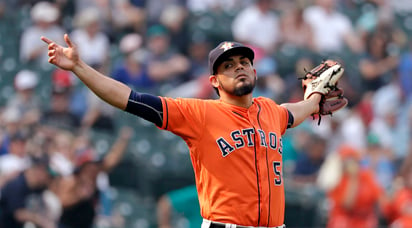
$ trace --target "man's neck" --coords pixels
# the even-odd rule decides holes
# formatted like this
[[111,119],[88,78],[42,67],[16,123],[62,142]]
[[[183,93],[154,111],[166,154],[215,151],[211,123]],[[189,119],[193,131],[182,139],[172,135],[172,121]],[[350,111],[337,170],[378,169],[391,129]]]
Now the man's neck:
[[226,103],[237,106],[241,107],[248,108],[252,105],[253,102],[252,97],[253,99],[252,94],[248,94],[243,96],[236,96],[225,94],[221,94],[220,100],[221,100]]

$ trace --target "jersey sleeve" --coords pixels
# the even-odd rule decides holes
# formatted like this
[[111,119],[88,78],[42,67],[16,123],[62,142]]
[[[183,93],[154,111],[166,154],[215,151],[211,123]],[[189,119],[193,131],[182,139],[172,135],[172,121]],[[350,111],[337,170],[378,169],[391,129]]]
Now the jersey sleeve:
[[276,116],[277,116],[280,126],[281,134],[283,135],[286,131],[286,129],[290,127],[294,120],[292,114],[284,107],[276,103],[272,100],[268,99],[270,100],[268,101],[272,103],[272,106],[277,114]]
[[202,130],[205,124],[204,122],[205,104],[196,99],[178,98],[176,99],[164,97],[161,97],[162,104],[163,110],[163,125],[159,128],[170,131],[177,135],[181,137],[185,140],[199,138],[202,132]]

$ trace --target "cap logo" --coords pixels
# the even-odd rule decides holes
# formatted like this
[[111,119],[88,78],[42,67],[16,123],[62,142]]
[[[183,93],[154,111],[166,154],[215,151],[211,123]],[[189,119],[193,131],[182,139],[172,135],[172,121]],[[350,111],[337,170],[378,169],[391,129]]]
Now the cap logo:
[[232,48],[233,47],[233,43],[231,42],[223,42],[225,43],[221,45],[220,49],[224,49],[224,51],[228,51],[227,50]]

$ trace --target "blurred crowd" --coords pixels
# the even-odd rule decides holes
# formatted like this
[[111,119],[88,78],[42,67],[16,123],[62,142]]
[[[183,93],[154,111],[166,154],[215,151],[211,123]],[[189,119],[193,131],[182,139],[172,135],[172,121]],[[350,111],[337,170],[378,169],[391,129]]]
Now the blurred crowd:
[[[122,82],[139,91],[174,97],[217,98],[208,80],[208,51],[223,40],[234,40],[249,45],[256,53],[254,64],[259,77],[253,96],[266,96],[279,103],[299,101],[304,97],[299,77],[325,59],[335,59],[344,65],[345,73],[339,84],[349,101],[348,107],[331,116],[323,117],[319,125],[316,115],[295,129],[290,129],[282,139],[287,196],[290,191],[302,198],[320,193],[322,197],[315,206],[322,209],[317,222],[307,222],[300,226],[357,227],[412,227],[412,39],[412,0],[406,0],[182,0],[63,0],[45,1],[23,0],[0,0],[0,27],[15,28],[17,37],[8,37],[7,32],[0,35],[0,41],[13,38],[18,44],[18,50],[8,54],[5,47],[0,48],[1,71],[13,72],[13,79],[0,79],[0,91],[9,80],[14,90],[5,92],[7,100],[0,104],[0,228],[19,227],[29,223],[42,228],[101,227],[124,227],[124,220],[112,212],[105,193],[110,185],[108,174],[119,164],[127,150],[130,139],[145,133],[129,127],[120,127],[117,112],[94,95],[72,74],[52,67],[47,61],[47,46],[39,39],[42,35],[64,45],[63,36],[67,32],[78,48],[82,59],[97,70]],[[105,132],[115,139],[104,154],[99,153],[91,139],[96,132]],[[10,70],[9,54],[17,56],[14,68]],[[154,225],[168,223],[164,221],[153,221]],[[161,227],[175,227],[167,224]]]

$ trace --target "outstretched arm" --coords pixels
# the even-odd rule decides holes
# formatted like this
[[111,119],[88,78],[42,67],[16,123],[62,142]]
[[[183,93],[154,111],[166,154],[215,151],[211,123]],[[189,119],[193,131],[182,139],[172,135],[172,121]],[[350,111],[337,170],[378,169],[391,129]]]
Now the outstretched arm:
[[292,128],[297,126],[300,124],[307,118],[311,115],[319,112],[319,103],[321,99],[321,94],[313,94],[309,99],[300,101],[301,102],[293,103],[285,103],[280,105],[286,108],[292,113],[294,120],[292,127],[291,125]]
[[71,41],[68,35],[64,34],[64,39],[68,47],[62,47],[46,37],[41,37],[41,40],[48,44],[48,50],[49,62],[64,70],[72,71],[79,79],[99,97],[106,102],[120,109],[125,110],[131,90],[128,86],[98,72],[81,60],[76,46]]

